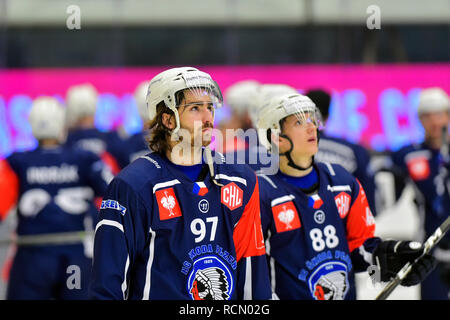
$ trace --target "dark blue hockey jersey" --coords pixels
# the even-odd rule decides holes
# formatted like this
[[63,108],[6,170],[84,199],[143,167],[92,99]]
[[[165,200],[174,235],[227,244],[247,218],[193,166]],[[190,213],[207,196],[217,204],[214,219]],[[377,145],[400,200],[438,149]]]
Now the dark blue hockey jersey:
[[116,174],[124,167],[128,164],[128,153],[123,151],[127,149],[125,144],[116,131],[106,132],[102,132],[95,128],[81,128],[69,131],[66,142],[69,147],[76,147],[93,152],[99,156],[110,168],[113,173]]
[[100,220],[96,227],[94,246],[93,274],[91,284],[91,297],[95,299],[191,299],[200,300],[213,299],[217,300],[240,299],[270,299],[271,295],[260,217],[258,184],[255,174],[246,165],[228,165],[221,163],[214,163],[215,180],[224,186],[214,184],[208,171],[204,171],[205,177],[194,182],[174,166],[169,164],[167,159],[155,153],[150,153],[133,162],[118,174],[110,185],[101,207]]
[[[405,146],[391,155],[394,171],[404,177],[409,177],[415,186],[416,198],[418,209],[424,223],[425,239],[429,237],[443,221],[447,218],[450,213],[450,178],[448,173],[450,170],[450,164],[443,163],[440,155],[440,151],[431,149],[424,143]],[[449,234],[441,241],[450,247],[450,235]]]
[[32,151],[14,153],[2,161],[0,167],[0,194],[5,195],[0,202],[0,217],[4,218],[10,209],[17,204],[18,225],[17,230],[17,235],[29,235],[45,233],[54,233],[85,230],[84,219],[88,212],[97,212],[92,202],[95,196],[103,196],[109,182],[112,178],[112,174],[98,156],[90,152],[79,149],[74,149],[62,146],[51,148],[38,148]]
[[376,200],[375,195],[376,189],[374,173],[370,165],[370,154],[365,148],[361,146],[336,137],[331,137],[321,133],[319,143],[319,149],[315,157],[315,161],[320,162],[324,162],[335,163],[340,165],[357,178],[365,190],[367,199],[373,215],[376,215]]
[[368,239],[374,239],[375,221],[368,205],[364,190],[356,179],[340,166],[321,163],[313,165],[318,172],[319,190],[315,195],[308,196],[297,187],[283,180],[280,173],[272,176],[259,175],[261,204],[261,215],[271,273],[272,289],[280,299],[314,299],[319,300],[338,299],[356,299],[354,272],[363,271],[371,264],[371,253],[369,249],[374,247],[374,243],[364,246]]

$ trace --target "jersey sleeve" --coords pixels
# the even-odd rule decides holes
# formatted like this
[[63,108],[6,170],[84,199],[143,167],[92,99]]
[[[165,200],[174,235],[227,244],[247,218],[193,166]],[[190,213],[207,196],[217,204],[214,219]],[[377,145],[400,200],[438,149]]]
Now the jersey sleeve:
[[358,151],[359,157],[357,157],[358,165],[358,169],[355,171],[354,175],[359,181],[362,186],[364,186],[364,189],[369,206],[373,215],[376,216],[377,212],[376,211],[376,195],[375,197],[376,189],[375,178],[371,163],[370,155],[366,149],[362,147]]
[[19,180],[17,175],[10,165],[7,160],[3,159],[4,160],[0,160],[0,195],[1,193],[0,202],[0,221],[5,219],[10,210],[16,205],[18,199],[19,189]]
[[91,280],[90,285],[90,297],[93,299],[108,299],[121,300],[127,298],[128,286],[130,274],[129,271],[132,268],[136,253],[143,248],[145,241],[144,225],[141,218],[145,209],[144,204],[128,184],[117,178],[112,181],[102,202],[99,215],[99,221],[96,226],[95,230],[93,263]]
[[375,230],[375,220],[368,204],[365,192],[359,181],[355,179],[353,196],[356,197],[352,204],[348,214],[346,223],[347,237],[350,252],[361,246],[365,241],[365,240],[374,236]]
[[375,238],[375,220],[372,214],[366,198],[365,192],[359,181],[355,178],[354,189],[354,195],[356,195],[356,199],[354,200],[349,212],[346,223],[347,239],[355,272],[365,271],[372,262],[372,252],[378,243],[379,238]]
[[258,180],[256,179],[255,187],[242,215],[235,228],[233,235],[236,251],[236,259],[238,263],[238,281],[237,285],[238,291],[238,299],[251,300],[263,300],[270,299],[272,295],[270,285],[268,269],[265,253],[264,241],[261,224]]
[[94,190],[96,196],[100,197],[104,196],[108,185],[114,177],[111,171],[109,166],[101,159],[93,153],[89,155],[92,156],[91,157],[87,171],[88,179],[89,183]]

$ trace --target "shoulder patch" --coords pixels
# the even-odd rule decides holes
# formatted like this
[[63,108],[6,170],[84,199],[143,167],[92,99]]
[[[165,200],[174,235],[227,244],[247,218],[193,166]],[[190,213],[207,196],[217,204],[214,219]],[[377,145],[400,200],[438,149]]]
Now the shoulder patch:
[[114,200],[103,200],[101,204],[100,209],[111,209],[119,211],[124,216],[127,210],[126,207],[122,206],[118,201]]

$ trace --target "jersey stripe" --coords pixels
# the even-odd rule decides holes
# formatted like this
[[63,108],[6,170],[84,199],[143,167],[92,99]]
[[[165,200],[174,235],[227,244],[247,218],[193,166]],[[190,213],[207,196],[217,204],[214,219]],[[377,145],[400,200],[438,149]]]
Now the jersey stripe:
[[119,222],[112,220],[106,219],[102,219],[104,220],[99,221],[96,226],[95,230],[95,234],[99,228],[103,225],[107,225],[112,226],[117,228],[121,231],[124,232],[123,226]]
[[178,179],[174,179],[172,180],[160,183],[155,184],[155,186],[153,188],[153,193],[154,193],[159,189],[169,187],[178,184],[180,184],[180,181]]
[[229,176],[224,174],[216,174],[215,177],[215,179],[222,179],[234,182],[238,182],[244,184],[246,187],[247,185],[247,184],[246,180],[240,177],[233,176]]
[[288,195],[276,198],[271,201],[271,207],[273,207],[277,205],[286,202],[291,201],[296,198],[295,197],[295,196],[291,194],[289,195]]
[[143,295],[143,300],[149,300],[151,287],[151,270],[154,258],[154,244],[156,235],[155,231],[154,231],[150,228],[149,232],[150,232],[151,236],[149,248],[149,257],[147,263],[146,274],[144,290]]
[[129,266],[130,260],[128,255],[127,258],[125,267],[124,276],[124,280],[121,287],[123,294],[123,299],[126,300],[127,298],[126,292],[127,290],[127,274]]
[[252,300],[252,266],[251,257],[248,257],[245,259],[246,263],[246,268],[245,277],[244,290],[243,299],[246,300]]

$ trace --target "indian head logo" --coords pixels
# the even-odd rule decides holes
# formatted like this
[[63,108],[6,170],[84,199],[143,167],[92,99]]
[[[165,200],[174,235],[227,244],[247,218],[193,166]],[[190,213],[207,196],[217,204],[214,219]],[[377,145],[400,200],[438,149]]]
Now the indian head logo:
[[344,300],[349,288],[349,284],[347,268],[343,263],[336,261],[330,261],[319,266],[309,278],[308,283],[312,297],[316,300]]
[[272,211],[274,218],[276,228],[277,232],[283,232],[292,230],[300,228],[301,226],[300,220],[295,206],[292,201],[287,202],[272,207]]
[[207,256],[199,259],[194,262],[192,271],[190,273],[188,280],[187,289],[193,300],[228,300],[231,298],[233,289],[233,278],[231,273],[224,263],[214,256]]
[[174,192],[173,188],[166,188],[168,189],[159,190],[155,192],[157,200],[159,211],[160,219],[165,220],[177,217],[182,216],[181,210]]

